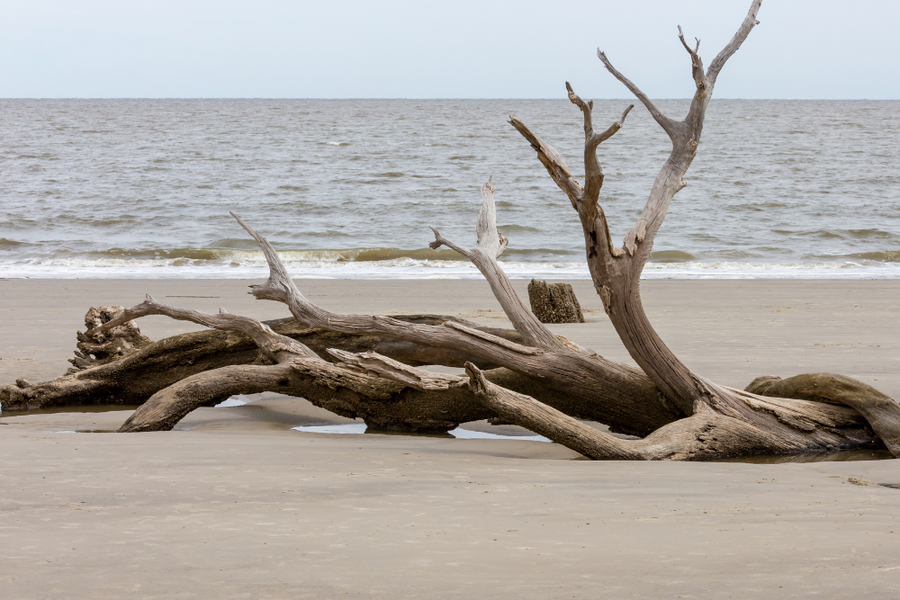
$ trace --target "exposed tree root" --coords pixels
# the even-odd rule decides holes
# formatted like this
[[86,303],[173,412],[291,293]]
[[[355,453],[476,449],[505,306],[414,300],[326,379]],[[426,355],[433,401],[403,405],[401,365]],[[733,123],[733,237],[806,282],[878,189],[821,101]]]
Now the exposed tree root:
[[747,386],[746,391],[763,396],[776,396],[801,399],[824,403],[832,403],[851,407],[862,415],[893,455],[900,457],[900,405],[894,400],[871,386],[850,377],[829,373],[807,373],[785,379],[765,376],[757,378]]

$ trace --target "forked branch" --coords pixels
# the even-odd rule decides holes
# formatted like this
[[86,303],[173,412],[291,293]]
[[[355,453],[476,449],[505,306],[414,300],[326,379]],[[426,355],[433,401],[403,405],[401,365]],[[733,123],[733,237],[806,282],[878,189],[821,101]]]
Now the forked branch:
[[679,123],[664,114],[642,90],[614,67],[603,51],[598,48],[597,53],[599,58],[608,71],[617,79],[625,85],[632,93],[647,109],[655,120],[672,139],[678,133]]
[[506,248],[509,240],[499,232],[496,225],[496,209],[493,194],[494,188],[490,179],[481,189],[483,201],[479,214],[476,230],[478,247],[471,249],[465,249],[442,236],[438,230],[432,227],[436,240],[428,245],[434,250],[444,245],[467,257],[487,280],[497,300],[517,331],[521,334],[527,344],[547,350],[561,349],[565,345],[546,326],[537,319],[525,305],[514,289],[511,282],[496,260]]
[[[338,332],[356,335],[377,335],[429,346],[451,348],[490,360],[496,360],[496,364],[517,370],[524,357],[532,357],[545,353],[542,348],[521,345],[483,331],[473,329],[446,321],[441,325],[433,326],[402,321],[383,316],[342,315],[325,310],[306,299],[290,278],[275,250],[268,241],[237,216],[233,215],[262,248],[270,268],[270,275],[265,284],[251,286],[251,293],[258,299],[275,300],[286,304],[292,315],[301,323],[310,327],[320,327]],[[566,346],[554,336],[547,343],[558,343],[560,348]]]
[[[672,199],[685,186],[683,178],[696,155],[712,85],[707,85],[697,47],[690,48],[679,29],[679,38],[691,56],[697,90],[685,121],[676,121],[664,115],[654,103],[632,82],[614,67],[603,52],[598,51],[599,58],[610,73],[620,81],[641,101],[672,140],[672,152],[658,173],[641,215],[625,236],[623,247],[626,257],[611,244],[608,224],[601,207],[590,201],[603,177],[594,152],[585,152],[586,172],[592,173],[592,182],[587,182],[580,198],[569,197],[579,214],[584,230],[588,264],[594,284],[619,335],[632,357],[654,382],[672,404],[688,415],[694,414],[698,406],[706,405],[719,394],[719,390],[709,382],[695,375],[676,357],[655,332],[641,305],[639,286],[640,276],[652,250],[654,239],[662,224]],[[733,47],[715,65],[718,70],[745,38],[755,22],[756,1],[751,8],[752,23],[747,19],[732,42]],[[582,102],[567,85],[570,99],[584,112],[586,138],[592,139],[591,104]],[[523,125],[513,123],[534,146],[536,137]],[[548,165],[547,152],[541,143],[536,146],[541,163]],[[556,173],[548,166],[551,176],[558,181]]]
[[584,119],[585,142],[584,153],[585,176],[584,195],[582,202],[592,204],[597,202],[604,177],[603,173],[596,154],[599,144],[608,139],[621,129],[628,114],[633,108],[633,104],[628,106],[618,121],[614,123],[605,131],[596,134],[593,128],[592,119],[593,101],[585,102],[575,93],[570,83],[566,81],[566,87],[570,101],[582,111]]
[[163,315],[173,319],[193,322],[214,329],[237,332],[246,335],[274,362],[281,362],[287,356],[317,357],[316,353],[303,344],[289,337],[275,333],[270,327],[254,319],[228,313],[221,308],[219,314],[214,315],[172,306],[158,301],[148,294],[144,302],[125,310],[117,317],[87,332],[88,337],[107,331],[117,326],[141,317],[152,315]]
[[675,194],[686,186],[683,179],[696,154],[705,118],[705,114],[717,75],[729,57],[735,53],[757,23],[756,16],[762,0],[754,0],[746,18],[729,44],[720,52],[707,72],[703,72],[703,64],[698,52],[699,40],[693,48],[685,41],[680,25],[678,29],[680,42],[691,56],[693,77],[697,89],[685,120],[677,121],[665,116],[639,88],[613,67],[604,53],[598,51],[598,56],[608,71],[624,84],[648,109],[654,118],[668,134],[673,144],[672,152],[658,174],[642,214],[626,235],[623,245],[628,254],[634,257],[629,276],[634,282],[638,279],[650,254],[654,239],[664,219],[671,201]]
[[628,114],[634,105],[629,106],[618,120],[600,134],[594,131],[592,120],[593,102],[584,102],[574,91],[567,81],[566,86],[570,101],[581,109],[584,116],[585,145],[583,157],[586,176],[584,188],[572,177],[562,156],[551,146],[540,139],[523,122],[511,117],[510,122],[531,144],[536,151],[539,159],[558,186],[567,194],[573,207],[579,215],[583,226],[589,267],[595,279],[608,279],[613,260],[623,256],[624,252],[613,244],[608,222],[604,211],[598,200],[604,176],[596,154],[599,144],[608,139],[621,129]]
[[611,261],[624,255],[623,251],[614,245],[605,212],[599,202],[599,194],[604,180],[604,176],[597,155],[598,145],[620,130],[628,114],[635,105],[629,105],[620,118],[605,131],[598,134],[594,132],[592,122],[593,101],[585,102],[576,94],[570,84],[566,82],[568,97],[583,112],[585,137],[584,160],[586,178],[583,197],[575,206],[583,226],[589,266],[592,272],[597,271],[597,276],[606,279],[613,268]]
[[542,140],[536,135],[522,122],[514,117],[510,116],[509,123],[519,131],[537,153],[537,157],[547,170],[553,180],[568,197],[573,207],[577,210],[584,192],[582,185],[573,177],[564,158],[553,147]]
[[696,46],[692,49],[685,40],[680,24],[678,27],[678,36],[680,41],[691,57],[692,67],[692,74],[697,90],[702,92],[708,85],[707,78],[703,68],[702,60],[698,53],[700,40],[696,38]]
[[716,80],[720,71],[729,58],[739,49],[754,27],[760,23],[757,19],[757,14],[761,6],[762,0],[754,0],[743,22],[733,37],[729,42],[719,53],[711,63],[707,71],[707,77],[711,85],[715,85]]

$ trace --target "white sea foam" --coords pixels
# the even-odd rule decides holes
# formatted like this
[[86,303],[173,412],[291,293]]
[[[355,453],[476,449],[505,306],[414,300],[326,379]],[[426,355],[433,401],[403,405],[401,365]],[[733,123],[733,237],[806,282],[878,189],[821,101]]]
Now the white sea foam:
[[[129,279],[136,278],[263,279],[269,274],[264,259],[248,252],[246,260],[217,262],[180,259],[55,259],[31,260],[26,263],[0,263],[0,278],[70,278]],[[846,261],[801,263],[694,262],[648,263],[643,272],[643,279],[900,279],[900,263],[885,263],[873,261]],[[288,256],[284,263],[292,276],[299,279],[313,278],[344,279],[481,279],[481,275],[473,265],[463,261],[427,260],[404,258],[381,261],[292,260]],[[590,279],[586,262],[503,262],[502,267],[511,279]]]

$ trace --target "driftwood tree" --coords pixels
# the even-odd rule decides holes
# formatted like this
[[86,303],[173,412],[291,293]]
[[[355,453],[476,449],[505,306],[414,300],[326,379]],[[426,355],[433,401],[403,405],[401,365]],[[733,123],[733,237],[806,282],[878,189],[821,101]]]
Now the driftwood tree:
[[[695,92],[687,116],[679,121],[666,115],[633,83],[618,71],[602,51],[597,53],[605,68],[631,91],[671,139],[672,150],[656,178],[644,210],[619,247],[614,244],[599,196],[604,177],[597,155],[599,146],[623,127],[631,106],[605,131],[594,131],[592,102],[584,102],[567,83],[569,100],[583,113],[585,183],[576,182],[562,156],[517,119],[509,121],[528,142],[581,219],[589,272],[609,318],[639,369],[613,362],[549,331],[521,301],[497,261],[508,241],[497,229],[492,183],[483,185],[475,248],[464,248],[435,232],[434,248],[447,245],[480,269],[515,330],[488,329],[453,317],[425,316],[390,317],[339,315],[311,303],[293,283],[272,245],[238,217],[234,217],[262,248],[271,270],[267,281],[250,289],[255,298],[285,303],[294,319],[265,323],[226,313],[211,315],[165,305],[150,298],[135,307],[88,313],[89,331],[79,335],[79,351],[69,375],[34,386],[25,381],[0,389],[3,411],[55,405],[116,402],[141,404],[119,431],[169,430],[190,411],[235,395],[271,390],[305,398],[339,414],[363,418],[373,428],[414,431],[447,431],[462,422],[493,417],[519,424],[594,459],[713,459],[752,454],[798,454],[840,449],[883,448],[900,457],[900,404],[860,381],[823,372],[784,379],[760,376],[744,391],[721,386],[692,372],[666,346],[643,311],[639,280],[668,208],[696,154],[708,105],[719,73],[754,28],[761,0],[755,0],[736,34],[705,70],[696,46],[688,45],[679,27],[679,39],[690,57]],[[218,331],[182,335],[153,343],[139,335],[132,319],[152,314],[192,321]],[[440,375],[418,368],[429,363],[466,367],[466,376]],[[639,439],[623,439],[582,422],[582,418],[604,423],[614,432],[631,434]]]

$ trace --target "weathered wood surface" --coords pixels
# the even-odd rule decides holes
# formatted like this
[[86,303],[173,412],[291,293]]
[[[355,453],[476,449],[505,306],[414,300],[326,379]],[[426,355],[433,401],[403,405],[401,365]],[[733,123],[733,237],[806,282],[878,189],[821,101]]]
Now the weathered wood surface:
[[557,283],[549,284],[545,281],[532,279],[527,288],[532,313],[543,323],[585,323],[583,313],[571,284],[563,283]]
[[[593,129],[593,103],[583,101],[567,82],[568,99],[583,113],[585,185],[574,178],[561,154],[514,117],[509,120],[537,152],[537,156],[577,212],[582,225],[589,272],[613,326],[639,369],[616,363],[551,332],[519,298],[497,260],[510,241],[498,232],[492,182],[484,185],[476,230],[477,246],[469,250],[445,238],[435,229],[434,248],[445,245],[466,257],[480,270],[516,331],[492,330],[454,318],[432,317],[405,318],[338,314],[311,303],[294,284],[272,245],[239,217],[234,216],[261,247],[269,266],[269,280],[250,289],[255,298],[285,303],[297,324],[265,324],[232,315],[209,315],[160,304],[152,299],[114,316],[84,335],[90,342],[147,313],[194,321],[222,331],[178,336],[154,343],[98,349],[97,362],[106,362],[43,384],[21,383],[0,389],[0,402],[11,407],[85,398],[145,402],[122,428],[122,432],[169,428],[191,410],[237,393],[273,390],[304,397],[341,415],[362,417],[376,428],[444,431],[459,422],[489,416],[525,426],[594,459],[705,460],[751,454],[794,454],[850,448],[887,448],[900,457],[900,404],[874,389],[853,379],[829,374],[809,374],[783,380],[760,378],[743,391],[725,387],[697,375],[677,358],[655,331],[641,304],[640,277],[672,199],[685,186],[684,177],[697,152],[709,102],[720,70],[753,30],[762,0],[755,0],[734,37],[704,71],[698,45],[690,47],[679,29],[679,40],[689,55],[696,90],[686,117],[679,121],[666,116],[636,85],[615,69],[602,51],[597,54],[608,71],[634,94],[672,141],[672,149],[655,180],[642,213],[617,248],[599,198],[604,176],[597,154],[600,145],[623,127],[632,105],[610,127],[599,133]],[[426,364],[464,365],[467,376],[439,375],[418,368]],[[580,422],[580,418],[593,419],[641,439],[622,439]],[[90,354],[81,350],[82,367],[89,367]],[[150,374],[140,383],[125,378]]]
[[[95,336],[79,332],[75,364],[80,367],[55,380],[33,383],[21,380],[17,384],[0,387],[0,409],[11,412],[66,406],[108,404],[139,405],[165,387],[194,374],[230,365],[251,364],[258,360],[259,351],[250,338],[236,331],[205,331],[182,334],[154,342],[143,336],[132,320]],[[291,317],[264,322],[274,331],[304,344],[327,360],[329,348],[339,348],[353,352],[375,351],[412,365],[442,364],[459,367],[472,360],[485,369],[496,368],[495,364],[477,357],[447,349],[420,345],[372,335],[355,335],[301,326]],[[521,337],[514,331],[480,326],[454,317],[433,315],[397,315],[395,320],[427,325],[434,325],[454,321],[513,342],[521,342]],[[124,307],[95,307],[88,310],[85,321],[90,327],[97,327],[124,311]],[[129,339],[140,336],[146,344],[127,346],[120,341],[123,334]],[[87,350],[99,347],[105,349],[95,358],[87,354]]]

